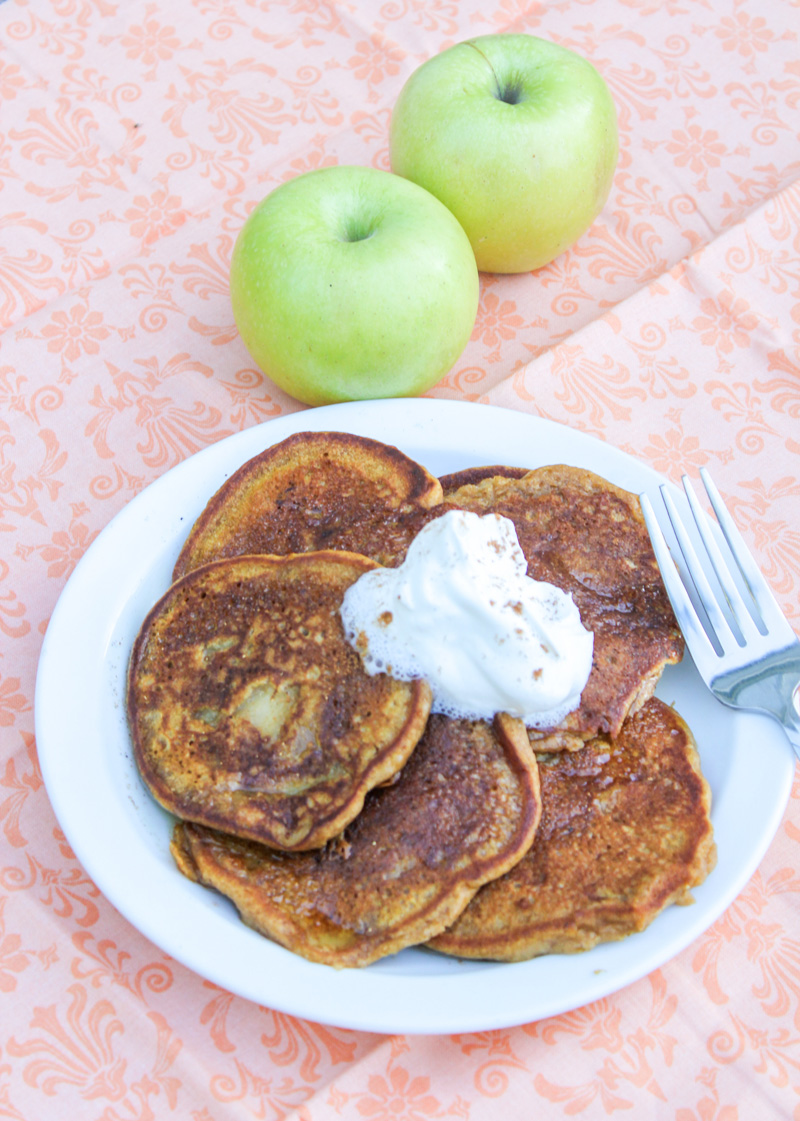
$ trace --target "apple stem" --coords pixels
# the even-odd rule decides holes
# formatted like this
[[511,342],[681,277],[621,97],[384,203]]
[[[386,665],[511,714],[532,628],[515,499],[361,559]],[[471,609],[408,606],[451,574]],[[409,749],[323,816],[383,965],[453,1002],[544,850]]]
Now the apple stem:
[[474,49],[486,63],[490,70],[495,81],[496,89],[495,98],[511,105],[519,103],[522,99],[522,91],[521,82],[519,78],[504,85],[498,76],[490,59],[470,40],[466,44]]

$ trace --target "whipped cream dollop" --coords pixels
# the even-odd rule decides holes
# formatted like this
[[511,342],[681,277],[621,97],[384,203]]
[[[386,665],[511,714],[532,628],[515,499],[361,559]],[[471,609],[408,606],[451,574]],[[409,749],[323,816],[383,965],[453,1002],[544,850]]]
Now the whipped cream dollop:
[[593,635],[583,625],[571,595],[550,584],[530,578],[513,522],[505,517],[453,510],[428,523],[411,543],[404,562],[397,568],[376,568],[364,574],[347,591],[340,611],[346,636],[360,654],[368,674],[385,672],[402,681],[425,677],[434,692],[433,711],[467,719],[490,719],[500,711],[521,718],[529,727],[551,728],[577,707],[592,665]]

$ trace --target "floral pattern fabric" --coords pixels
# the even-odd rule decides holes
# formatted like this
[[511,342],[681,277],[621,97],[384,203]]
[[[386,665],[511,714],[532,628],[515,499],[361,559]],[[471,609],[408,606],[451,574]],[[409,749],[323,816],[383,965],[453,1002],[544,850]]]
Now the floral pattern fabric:
[[228,295],[228,269],[235,236],[252,207],[279,183],[311,169],[348,162],[388,169],[388,128],[393,101],[414,67],[461,38],[514,30],[548,37],[587,56],[603,74],[618,106],[620,156],[611,197],[592,229],[549,267],[522,276],[482,276],[479,312],[470,344],[430,395],[500,405],[548,418],[611,442],[672,479],[708,464],[789,618],[800,631],[800,26],[794,0],[341,0],[4,0],[0,5],[0,1058],[0,1117],[207,1121],[358,1118],[399,1121],[636,1117],[689,1121],[800,1118],[800,787],[761,866],[727,913],[677,958],[624,991],[567,1014],[506,1030],[445,1037],[386,1037],[310,1023],[232,996],[172,961],[118,915],[83,871],[56,823],[38,768],[33,710],[37,658],[50,614],[74,566],[103,526],[142,488],[194,452],[238,430],[301,408],[256,369],[235,331]]

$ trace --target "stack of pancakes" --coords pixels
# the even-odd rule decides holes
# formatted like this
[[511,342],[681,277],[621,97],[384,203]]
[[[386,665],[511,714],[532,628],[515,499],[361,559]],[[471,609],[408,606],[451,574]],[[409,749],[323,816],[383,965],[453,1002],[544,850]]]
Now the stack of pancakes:
[[[414,944],[465,957],[518,960],[549,952],[571,952],[642,930],[669,902],[688,902],[715,862],[708,793],[690,731],[675,712],[652,695],[662,670],[682,656],[682,645],[635,497],[586,471],[559,465],[540,469],[478,468],[439,480],[395,448],[343,433],[299,433],[249,461],[214,494],[180,552],[171,587],[148,615],[136,640],[129,669],[128,708],[137,765],[154,797],[178,818],[171,850],[181,872],[231,898],[246,924],[308,959],[337,966],[360,966]],[[532,730],[504,713],[490,723],[432,716],[429,685],[369,675],[343,633],[339,610],[346,587],[375,565],[398,565],[421,526],[453,508],[505,515],[514,522],[530,575],[570,592],[594,641],[594,665],[579,705],[557,728]]]

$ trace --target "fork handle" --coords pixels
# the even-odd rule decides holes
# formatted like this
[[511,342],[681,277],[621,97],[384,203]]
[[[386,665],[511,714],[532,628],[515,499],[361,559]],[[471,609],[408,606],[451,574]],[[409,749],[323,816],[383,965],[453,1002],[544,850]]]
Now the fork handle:
[[[796,683],[793,689],[791,681],[786,682],[784,678],[783,698],[785,702],[781,711],[776,711],[774,707],[770,706],[774,714],[783,728],[799,760],[800,760],[800,678],[795,678]],[[795,669],[800,669],[800,666],[795,666]]]
[[788,647],[763,657],[757,664],[758,672],[754,673],[755,665],[749,664],[714,678],[711,683],[712,692],[723,702],[732,706],[765,712],[773,716],[782,726],[799,760],[800,758],[800,642],[794,642]]
[[799,760],[800,760],[800,716],[787,713],[786,717],[780,721],[788,738]]

